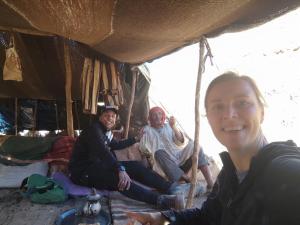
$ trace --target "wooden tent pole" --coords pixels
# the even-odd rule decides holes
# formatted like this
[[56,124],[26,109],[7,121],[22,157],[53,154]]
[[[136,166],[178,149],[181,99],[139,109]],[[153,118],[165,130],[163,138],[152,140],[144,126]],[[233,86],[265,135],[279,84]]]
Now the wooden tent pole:
[[37,124],[36,119],[37,121],[37,114],[38,102],[37,101],[39,100],[35,100],[34,103],[33,119],[34,121],[32,122],[34,122],[32,131],[35,137],[35,133]]
[[15,128],[15,134],[17,137],[18,133],[18,99],[16,96],[15,101],[15,119],[14,117],[15,121],[15,126],[14,124]]
[[67,134],[70,136],[74,137],[73,117],[72,108],[72,73],[71,69],[70,52],[69,46],[67,41],[65,38],[64,43],[64,52],[65,72],[65,78],[66,76],[65,85],[66,101],[67,121]]
[[56,125],[57,132],[59,129],[59,125],[58,110],[57,101],[56,100],[54,101],[55,111]]
[[133,72],[132,75],[132,79],[131,90],[130,101],[128,106],[128,110],[126,122],[124,134],[124,138],[128,138],[129,128],[131,115],[132,107],[134,102],[135,92],[136,83],[137,75],[138,71],[135,69],[131,71]]
[[75,106],[75,112],[77,123],[77,129],[80,130],[81,128],[80,127],[80,123],[78,109],[77,101],[74,102]]
[[200,94],[201,82],[205,64],[204,60],[204,56],[205,38],[201,37],[199,45],[199,60],[198,73],[196,86],[195,99],[195,129],[194,144],[194,148],[192,158],[192,179],[191,186],[188,197],[187,201],[186,208],[191,208],[193,204],[193,195],[197,181],[197,172],[198,158],[200,147],[199,136],[200,138],[200,109],[199,111]]

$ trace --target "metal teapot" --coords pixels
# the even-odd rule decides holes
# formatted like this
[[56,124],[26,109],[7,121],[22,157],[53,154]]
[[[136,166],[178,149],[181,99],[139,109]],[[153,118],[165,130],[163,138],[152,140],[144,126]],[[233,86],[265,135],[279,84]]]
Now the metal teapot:
[[101,197],[97,192],[95,188],[92,188],[92,192],[91,195],[87,196],[87,201],[84,205],[82,211],[83,215],[88,216],[95,216],[99,214],[101,209],[100,199]]

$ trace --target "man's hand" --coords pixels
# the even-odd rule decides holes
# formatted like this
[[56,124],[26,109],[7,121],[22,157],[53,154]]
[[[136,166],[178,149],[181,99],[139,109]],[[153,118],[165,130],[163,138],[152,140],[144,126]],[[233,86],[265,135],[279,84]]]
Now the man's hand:
[[118,188],[120,191],[127,190],[130,188],[131,183],[131,179],[127,173],[125,172],[127,171],[119,171],[119,179]]
[[170,116],[169,120],[169,124],[172,129],[174,129],[176,124],[176,120],[174,116]]
[[169,120],[169,124],[175,134],[176,138],[181,142],[183,143],[184,141],[184,137],[182,133],[178,129],[176,126],[176,120],[174,116],[170,116]]
[[166,221],[167,222],[165,218],[164,218],[160,212],[150,213],[142,213],[130,212],[126,212],[127,216],[132,219],[127,225],[137,224],[134,222],[137,221],[141,223],[141,224],[150,225],[164,225]]

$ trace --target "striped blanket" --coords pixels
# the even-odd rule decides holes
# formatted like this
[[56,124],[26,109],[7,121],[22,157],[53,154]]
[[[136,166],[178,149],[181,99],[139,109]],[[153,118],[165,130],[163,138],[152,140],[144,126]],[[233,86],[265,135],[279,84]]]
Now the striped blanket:
[[114,225],[125,225],[128,223],[128,219],[126,215],[127,210],[128,211],[137,212],[155,212],[159,211],[155,206],[142,202],[133,200],[133,199],[128,198],[118,192],[111,192],[109,197],[110,201],[110,207],[112,216],[112,220]]
[[[129,211],[134,212],[159,212],[160,210],[154,206],[143,202],[137,201],[134,200],[126,197],[118,192],[110,192],[109,197],[109,203],[112,217],[113,225],[126,225],[129,221],[125,213]],[[193,201],[193,207],[201,207],[203,203],[206,199],[208,193],[204,192],[205,190],[205,182],[199,182],[198,187],[198,193],[195,197]],[[140,223],[135,223],[136,225]]]

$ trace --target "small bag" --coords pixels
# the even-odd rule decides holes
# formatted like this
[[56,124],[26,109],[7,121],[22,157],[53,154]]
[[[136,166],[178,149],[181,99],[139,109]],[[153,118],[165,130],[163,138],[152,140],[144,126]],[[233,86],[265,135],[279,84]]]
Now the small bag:
[[3,80],[23,81],[22,70],[21,61],[18,53],[15,46],[15,37],[13,34],[10,38],[10,43],[9,47],[5,50],[6,52],[6,56],[3,68]]
[[67,195],[65,191],[62,186],[59,185],[56,181],[51,178],[37,174],[32,174],[32,175],[24,179],[20,188],[21,192],[24,197],[28,197],[32,202],[37,203],[43,204],[54,203],[58,203],[63,202],[67,199]]

